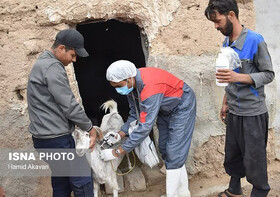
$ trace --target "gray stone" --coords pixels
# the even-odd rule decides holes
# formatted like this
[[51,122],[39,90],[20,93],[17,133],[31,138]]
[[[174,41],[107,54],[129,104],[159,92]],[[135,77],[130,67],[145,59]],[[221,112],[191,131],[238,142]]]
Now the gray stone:
[[145,191],[146,189],[146,183],[144,175],[143,176],[142,172],[139,167],[136,166],[133,170],[133,171],[128,174],[124,176],[125,189],[128,191]]
[[157,166],[153,167],[152,169],[149,167],[145,165],[142,165],[141,168],[146,179],[148,187],[149,186],[157,185],[161,184],[165,184],[165,175],[160,172],[160,168]]

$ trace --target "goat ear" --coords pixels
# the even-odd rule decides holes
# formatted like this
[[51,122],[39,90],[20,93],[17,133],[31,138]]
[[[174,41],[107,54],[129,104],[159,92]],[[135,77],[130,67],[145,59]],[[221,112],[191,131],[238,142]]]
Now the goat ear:
[[97,132],[97,136],[98,140],[102,140],[103,138],[103,132],[102,131],[99,127],[95,126],[94,127],[94,128],[96,131]]

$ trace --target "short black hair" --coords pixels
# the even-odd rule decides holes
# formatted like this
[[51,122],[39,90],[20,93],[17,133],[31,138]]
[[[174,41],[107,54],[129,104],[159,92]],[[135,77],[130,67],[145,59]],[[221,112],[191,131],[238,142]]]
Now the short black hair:
[[216,15],[216,11],[221,14],[223,15],[227,15],[230,11],[233,11],[238,19],[239,11],[238,6],[236,0],[209,0],[209,2],[207,7],[205,10],[205,15],[208,20],[214,19]]
[[[60,45],[62,45],[64,44],[62,44],[57,41],[55,41],[52,46],[52,47],[50,48],[55,49]],[[67,45],[64,45],[65,47],[66,52],[69,50],[74,50],[74,48],[66,46]]]

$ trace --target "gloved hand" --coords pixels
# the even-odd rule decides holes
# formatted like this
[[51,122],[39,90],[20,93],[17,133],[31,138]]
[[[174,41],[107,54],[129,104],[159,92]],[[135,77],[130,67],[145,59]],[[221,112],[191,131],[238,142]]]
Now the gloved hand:
[[111,131],[107,133],[104,137],[104,139],[106,139],[108,145],[111,146],[115,144],[121,140],[121,137],[117,132]]
[[108,161],[118,158],[114,156],[112,151],[114,150],[112,149],[104,149],[106,150],[101,150],[100,156],[102,160],[107,161]]

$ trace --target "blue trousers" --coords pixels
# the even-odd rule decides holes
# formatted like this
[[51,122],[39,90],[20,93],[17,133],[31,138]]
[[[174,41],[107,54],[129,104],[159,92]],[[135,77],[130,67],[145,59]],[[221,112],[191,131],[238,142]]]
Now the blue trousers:
[[185,85],[184,92],[181,102],[172,113],[167,115],[159,112],[157,119],[157,126],[159,130],[159,149],[162,157],[165,161],[166,169],[176,169],[180,168],[184,165],[188,155],[189,150],[191,143],[192,136],[195,124],[196,112],[196,100],[195,95],[191,88]]
[[[86,177],[79,177],[75,176],[71,177],[60,177],[52,176],[51,178],[51,182],[53,190],[53,197],[70,197],[72,191],[74,192],[74,196],[77,197],[92,197],[94,196],[93,191],[93,178],[91,174],[90,176]],[[47,139],[40,139],[32,137],[35,149],[73,149],[75,148],[75,144],[73,139],[71,135],[69,134],[70,135],[66,135],[55,138]],[[57,168],[56,164],[52,164],[52,163],[46,160],[45,161],[49,164],[51,171],[52,169],[52,174]]]

